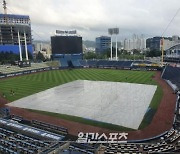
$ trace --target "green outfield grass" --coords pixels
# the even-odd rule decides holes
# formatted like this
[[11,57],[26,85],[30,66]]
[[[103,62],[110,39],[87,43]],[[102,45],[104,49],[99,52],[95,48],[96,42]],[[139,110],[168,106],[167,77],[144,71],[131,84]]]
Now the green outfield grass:
[[[4,95],[9,101],[13,101],[36,93],[62,84],[76,80],[83,80],[106,81],[123,82],[136,83],[155,85],[158,85],[158,87],[152,101],[149,108],[153,109],[153,114],[151,113],[151,117],[150,119],[148,113],[144,118],[141,124],[140,129],[144,128],[145,127],[149,124],[157,109],[159,105],[162,95],[162,91],[161,87],[151,78],[155,75],[155,72],[139,71],[120,70],[100,69],[74,69],[72,70],[60,70],[50,71],[33,74],[21,76],[0,80],[0,93]],[[64,116],[60,116],[57,114],[52,114],[51,112],[51,116],[59,117],[65,119]],[[11,91],[14,91],[15,94],[13,96]],[[71,118],[67,120],[71,120],[75,121]],[[92,123],[91,121],[90,124]]]

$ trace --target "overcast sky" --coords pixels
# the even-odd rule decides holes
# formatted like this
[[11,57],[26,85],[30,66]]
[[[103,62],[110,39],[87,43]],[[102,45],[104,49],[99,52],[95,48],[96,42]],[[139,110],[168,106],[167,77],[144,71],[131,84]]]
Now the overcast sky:
[[[8,13],[21,14],[29,15],[31,19],[33,35],[33,39],[44,40],[50,40],[50,36],[54,35],[56,29],[61,30],[71,30],[76,29],[78,33],[83,36],[83,40],[95,40],[95,37],[102,35],[108,35],[107,30],[110,27],[117,27],[120,29],[119,40],[126,38],[131,38],[133,34],[143,34],[147,37],[158,36],[162,35],[163,32],[166,27],[177,11],[180,7],[180,0],[7,0],[8,6]],[[166,30],[165,36],[170,36],[175,34],[180,36],[180,12],[179,12],[167,31]],[[3,12],[2,7],[1,7],[0,11]]]

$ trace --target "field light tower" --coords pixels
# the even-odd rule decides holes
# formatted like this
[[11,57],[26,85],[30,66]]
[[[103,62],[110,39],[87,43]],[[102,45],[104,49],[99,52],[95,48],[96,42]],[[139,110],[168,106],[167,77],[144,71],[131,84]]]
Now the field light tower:
[[116,36],[116,60],[118,60],[117,53],[117,36],[119,33],[119,28],[111,28],[107,30],[109,31],[108,32],[111,36],[111,61],[112,59],[112,35],[115,34]]
[[3,4],[4,14],[7,14],[7,4],[5,0],[3,0]]

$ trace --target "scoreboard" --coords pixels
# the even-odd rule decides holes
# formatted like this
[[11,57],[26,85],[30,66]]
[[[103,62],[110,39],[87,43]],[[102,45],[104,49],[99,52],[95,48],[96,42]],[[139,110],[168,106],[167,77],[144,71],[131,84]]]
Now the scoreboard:
[[52,36],[51,39],[52,54],[77,54],[82,53],[82,37],[78,36]]

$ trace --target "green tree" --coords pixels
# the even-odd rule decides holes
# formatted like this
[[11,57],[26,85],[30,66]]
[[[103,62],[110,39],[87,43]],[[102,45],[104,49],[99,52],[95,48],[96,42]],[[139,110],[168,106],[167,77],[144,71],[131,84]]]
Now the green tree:
[[161,51],[154,49],[155,50],[148,51],[146,54],[147,57],[157,57],[161,55]]
[[[33,57],[31,53],[31,52],[28,51],[28,57],[31,61],[33,58]],[[24,59],[26,56],[25,50],[23,50],[22,55]]]
[[39,61],[45,61],[45,58],[43,54],[39,51],[36,57],[36,60]]
[[140,55],[140,50],[134,49],[133,50],[133,54]]
[[97,58],[97,54],[93,52],[88,52],[83,54],[85,55],[83,56],[85,60],[86,59],[96,59]]

